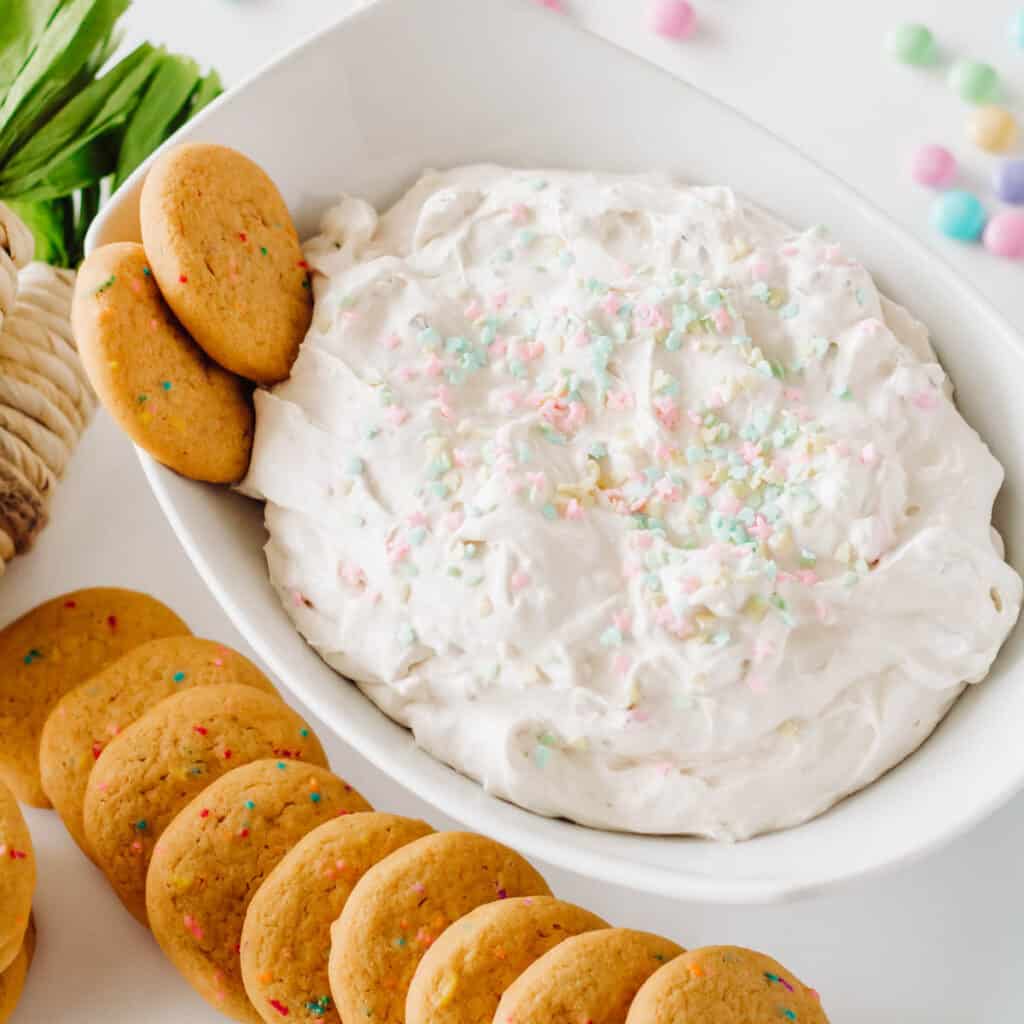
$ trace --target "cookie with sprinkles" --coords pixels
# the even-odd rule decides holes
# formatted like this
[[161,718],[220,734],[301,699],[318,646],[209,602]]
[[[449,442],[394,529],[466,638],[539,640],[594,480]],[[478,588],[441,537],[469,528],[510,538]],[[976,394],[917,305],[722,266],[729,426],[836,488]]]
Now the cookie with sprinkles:
[[0,974],[0,1024],[6,1024],[14,1013],[21,996],[34,953],[36,942],[36,932],[34,922],[31,917],[22,942],[13,961]]
[[496,1024],[595,1024],[625,1024],[629,1007],[641,986],[657,970],[685,951],[669,939],[648,933],[629,929],[612,928],[586,932],[567,939],[532,963],[505,991],[493,1019]]
[[270,384],[286,378],[313,316],[309,277],[298,236],[283,198],[268,174],[243,154],[224,146],[194,143],[173,147],[153,164],[142,190],[140,213],[143,243],[160,288],[174,312],[203,349],[220,365],[257,383]]
[[215,781],[240,765],[271,757],[327,767],[327,758],[318,740],[303,719],[278,698],[247,685],[229,684],[195,688],[165,699],[113,739],[98,757],[89,777],[83,812],[86,843],[125,907],[141,922],[146,922],[146,872],[159,837],[185,805]]
[[277,695],[273,684],[250,660],[223,644],[193,636],[159,638],[136,647],[64,696],[53,709],[43,729],[40,747],[40,771],[42,787],[77,844],[89,855],[84,829],[83,809],[90,772],[108,742],[167,697],[195,687],[228,684],[243,684]]
[[413,977],[406,1001],[405,1024],[470,1024],[492,1020],[504,990],[539,957],[574,935],[606,928],[608,923],[589,911],[553,897],[543,896],[502,900],[480,906],[448,927],[426,952]]
[[36,864],[30,833],[13,793],[0,781],[0,972],[5,971],[20,953],[30,918],[32,899],[36,882]]
[[[373,809],[353,788],[325,768],[275,759],[258,761],[230,772],[184,808],[158,841],[147,880],[146,901],[153,932],[167,956],[194,988],[219,1011],[234,1019],[259,1024],[262,1018],[246,996],[239,953],[247,908],[261,884],[296,842],[329,820]],[[297,1019],[316,1019],[325,993],[313,994]],[[289,1016],[288,1008],[280,1004],[277,1016]]]
[[486,837],[466,832],[448,832],[427,836],[398,850],[367,872],[356,886],[332,930],[329,975],[333,999],[343,1022],[371,1019],[377,1024],[400,1024],[406,1020],[406,1000],[412,979],[425,953],[449,925],[483,904],[521,896],[548,896],[551,892],[541,875],[518,853]]
[[246,913],[241,942],[242,976],[249,998],[263,1020],[271,1024],[286,1015],[298,1020],[316,1020],[326,1024],[340,1024],[341,1019],[331,997],[328,973],[331,929],[358,881],[370,868],[401,847],[434,831],[424,822],[381,813],[366,813],[330,820],[308,834],[281,860],[257,891]]
[[181,327],[161,295],[141,245],[120,243],[96,249],[79,270],[72,313],[73,327],[86,372],[103,405],[132,440],[160,462],[187,477],[208,482],[229,483],[240,479],[248,465],[253,435],[251,388],[245,381],[212,362]]
[[186,624],[170,609],[156,599],[135,591],[113,588],[91,588],[58,596],[30,611],[0,631],[0,769],[0,779],[6,782],[21,801],[39,807],[50,806],[39,777],[39,745],[42,728],[51,709],[64,694],[137,645],[156,638],[190,633]]
[[789,1021],[805,1024],[829,1024],[817,993],[803,984],[790,972],[766,955],[740,947],[714,946],[693,950],[678,957],[654,973],[640,989],[628,1013],[625,1024],[701,1024],[712,1019],[718,1024],[772,1024]]

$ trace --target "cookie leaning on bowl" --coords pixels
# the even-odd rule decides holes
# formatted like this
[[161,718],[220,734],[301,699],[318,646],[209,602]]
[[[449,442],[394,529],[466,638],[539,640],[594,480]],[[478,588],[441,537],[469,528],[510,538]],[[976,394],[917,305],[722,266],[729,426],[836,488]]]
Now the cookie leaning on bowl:
[[31,907],[36,881],[36,862],[30,832],[13,793],[0,781],[0,974],[14,962],[22,948],[30,921]]
[[131,439],[160,462],[190,479],[229,484],[240,479],[247,469],[253,437],[253,414],[250,385],[210,360],[181,327],[161,295],[142,246],[132,243],[120,243],[96,249],[86,260],[79,273],[73,307],[73,324],[84,367],[102,404]]
[[14,959],[5,970],[0,971],[0,1024],[6,1024],[14,1013],[21,996],[35,950],[36,942],[36,930],[34,921],[30,918],[22,943]]
[[190,143],[171,148],[155,161],[144,183],[140,203],[140,220],[144,247],[165,300],[194,339],[218,364],[260,385],[276,383],[287,377],[312,318],[312,299],[306,263],[288,209],[275,184],[259,166],[239,152],[221,145]]

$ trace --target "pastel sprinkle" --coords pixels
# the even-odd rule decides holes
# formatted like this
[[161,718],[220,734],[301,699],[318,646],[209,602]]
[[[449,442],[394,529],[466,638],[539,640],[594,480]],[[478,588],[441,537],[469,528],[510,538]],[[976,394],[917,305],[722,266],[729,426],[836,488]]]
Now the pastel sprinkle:
[[685,0],[657,0],[653,13],[652,26],[657,33],[669,39],[682,40],[692,37],[697,27],[697,16],[692,4]]
[[185,672],[181,671],[178,671],[173,674],[172,679],[175,683],[179,683],[185,680],[186,676]]
[[312,803],[316,804],[321,802],[321,794],[318,792],[312,792],[310,795],[310,799]]
[[246,800],[244,805],[247,809],[251,810],[255,808],[255,802],[251,800]]
[[886,38],[886,48],[895,59],[903,63],[914,65],[923,65],[931,63],[936,58],[936,52],[933,34],[926,26],[918,23],[908,23],[895,27]]
[[98,295],[110,289],[116,282],[116,275],[111,275],[106,279],[94,290],[93,294]]

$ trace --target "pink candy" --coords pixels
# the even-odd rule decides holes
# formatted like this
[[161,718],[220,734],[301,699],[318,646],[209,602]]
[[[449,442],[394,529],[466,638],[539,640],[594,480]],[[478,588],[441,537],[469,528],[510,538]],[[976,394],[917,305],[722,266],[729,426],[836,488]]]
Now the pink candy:
[[1003,210],[990,218],[983,235],[983,243],[986,249],[998,257],[1014,260],[1024,260],[1024,212],[1017,210]]
[[691,4],[685,0],[656,0],[653,16],[653,28],[658,34],[671,39],[688,39],[696,32],[697,22],[696,12]]
[[943,146],[932,144],[920,146],[914,156],[911,170],[914,180],[919,184],[935,188],[941,188],[951,185],[957,177],[957,161],[953,154]]

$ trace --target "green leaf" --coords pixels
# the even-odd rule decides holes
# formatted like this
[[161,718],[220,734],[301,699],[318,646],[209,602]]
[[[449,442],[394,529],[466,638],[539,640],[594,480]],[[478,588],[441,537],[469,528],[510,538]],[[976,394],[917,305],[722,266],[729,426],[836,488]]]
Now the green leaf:
[[153,76],[129,122],[122,141],[113,187],[118,188],[135,168],[171,134],[200,80],[199,66],[188,58],[171,55],[164,57],[160,67]]
[[60,266],[70,266],[69,255],[65,241],[66,233],[64,221],[65,211],[63,206],[53,203],[34,203],[8,199],[7,203],[32,231],[36,241],[34,259]]
[[2,0],[3,14],[0,24],[0,96],[5,93],[34,51],[43,32],[63,0]]
[[68,103],[17,152],[0,172],[0,194],[17,196],[29,191],[58,165],[71,159],[77,150],[89,146],[100,136],[126,123],[136,107],[142,91],[160,63],[161,53],[148,44],[142,44],[101,78],[93,82]]
[[15,79],[0,106],[0,162],[7,157],[29,138],[35,129],[72,94],[88,84],[90,62],[105,49],[115,22],[130,4],[130,0],[66,0],[49,23],[33,53]]
[[75,242],[72,257],[76,266],[84,256],[84,241],[90,225],[95,218],[100,208],[102,191],[100,185],[96,184],[82,190],[75,222]]
[[219,75],[215,70],[211,70],[205,77],[201,79],[192,96],[189,107],[188,118],[192,118],[219,96],[223,93],[223,86]]
[[35,178],[31,186],[21,191],[6,191],[2,194],[28,201],[39,201],[59,198],[71,195],[81,188],[99,183],[116,169],[117,149],[115,140],[109,137],[102,137],[75,151],[66,159],[47,168],[43,174]]

